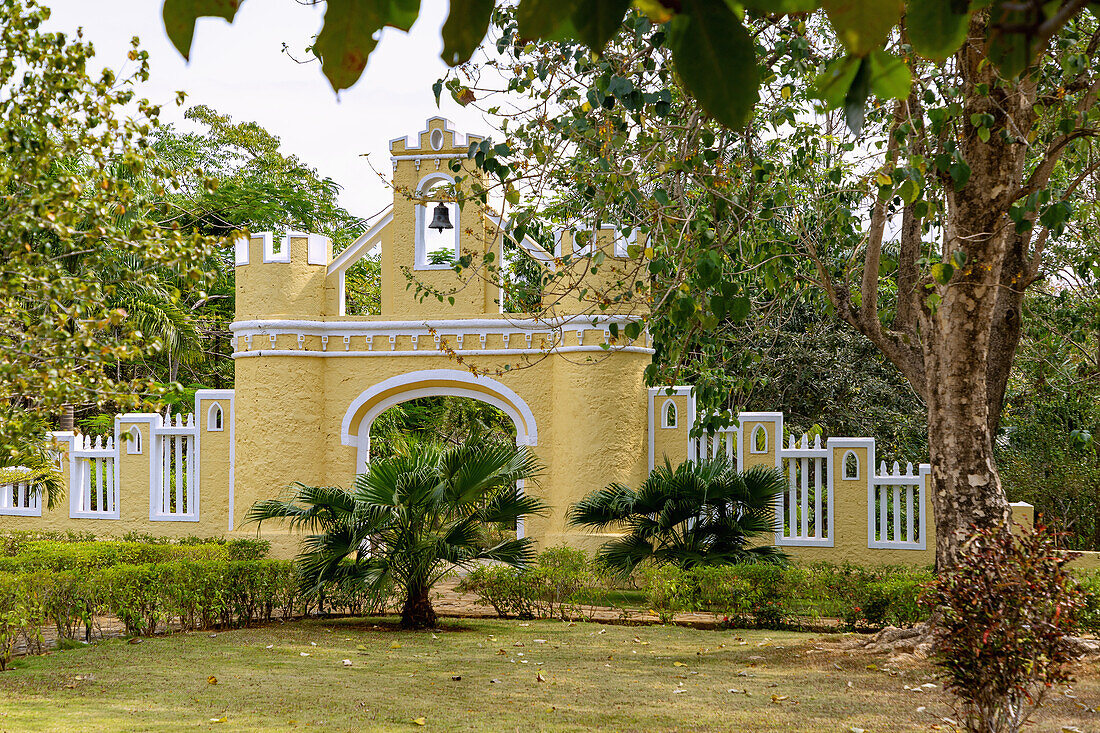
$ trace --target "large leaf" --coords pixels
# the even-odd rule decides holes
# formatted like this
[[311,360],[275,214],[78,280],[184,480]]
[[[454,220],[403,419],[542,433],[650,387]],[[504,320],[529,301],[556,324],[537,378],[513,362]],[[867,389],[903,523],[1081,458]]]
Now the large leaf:
[[195,23],[199,17],[219,17],[232,22],[242,0],[165,0],[162,9],[162,15],[168,37],[184,58],[188,59],[193,38]]
[[601,52],[608,42],[620,28],[625,14],[631,4],[630,0],[591,0],[579,4],[572,17],[573,24],[579,38],[594,51]]
[[899,0],[822,0],[822,5],[837,35],[851,54],[855,56],[864,56],[874,50],[881,49],[885,43],[891,30],[901,20],[902,4]]
[[997,67],[1005,78],[1013,78],[1023,72],[1032,61],[1032,42],[1027,34],[1011,30],[1015,27],[1026,27],[1033,22],[1029,9],[1019,10],[1016,3],[1007,3],[1002,0],[997,0],[991,9],[988,27],[988,57]]
[[909,95],[911,84],[911,73],[903,60],[884,51],[880,50],[873,52],[870,56],[870,86],[871,92],[881,99],[904,99]]
[[521,0],[517,13],[518,28],[520,36],[524,38],[548,38],[553,37],[559,28],[570,16],[580,0]]
[[412,0],[328,0],[323,27],[314,44],[314,53],[321,58],[323,71],[335,91],[348,88],[358,80],[366,66],[370,54],[378,43],[373,36],[386,25],[408,31],[418,14],[418,4]]
[[753,41],[739,19],[725,4],[703,0],[684,0],[681,13],[671,23],[668,43],[672,51],[677,70],[685,86],[707,111],[723,124],[738,130],[747,122],[758,99],[759,74]]
[[441,56],[444,62],[451,66],[461,64],[467,61],[480,44],[486,33],[494,5],[493,0],[451,0],[448,18],[442,29],[442,36],[444,47]]
[[919,54],[934,61],[943,61],[954,53],[966,39],[970,16],[968,0],[909,0],[905,18],[907,33],[914,50]]
[[851,56],[844,56],[831,61],[814,81],[811,90],[812,96],[824,100],[827,109],[836,109],[843,106],[846,96],[860,66],[860,60]]

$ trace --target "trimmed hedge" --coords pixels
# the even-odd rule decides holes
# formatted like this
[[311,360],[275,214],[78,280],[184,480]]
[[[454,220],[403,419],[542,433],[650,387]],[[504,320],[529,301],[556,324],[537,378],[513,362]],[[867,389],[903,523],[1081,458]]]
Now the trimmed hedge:
[[168,562],[180,560],[256,560],[266,557],[269,547],[269,541],[254,539],[235,539],[218,543],[178,544],[117,541],[84,541],[34,540],[19,542],[15,553],[0,559],[0,572],[24,572],[42,570],[60,571],[98,569],[123,564],[131,565]]
[[535,564],[526,568],[506,566],[479,566],[463,578],[457,588],[459,592],[475,594],[479,603],[493,607],[499,617],[540,618],[565,618],[583,613],[583,606],[592,604],[599,592],[593,588],[602,582],[594,571],[591,561],[583,551],[558,546],[540,553]]
[[887,625],[908,626],[923,620],[925,616],[917,601],[932,576],[931,570],[895,566],[865,567],[816,563],[806,566],[757,564],[697,567],[687,571],[674,566],[646,567],[639,574],[640,583],[646,591],[649,605],[664,621],[681,612],[704,611],[726,616],[731,624],[776,628],[816,624],[823,618],[838,618],[849,628],[877,628]]

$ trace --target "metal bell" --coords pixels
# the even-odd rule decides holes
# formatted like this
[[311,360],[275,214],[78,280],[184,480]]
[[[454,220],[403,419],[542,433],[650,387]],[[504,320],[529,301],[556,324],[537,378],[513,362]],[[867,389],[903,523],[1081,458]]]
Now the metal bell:
[[449,210],[445,203],[439,201],[434,209],[433,218],[428,228],[437,230],[440,234],[445,229],[454,229],[449,219]]

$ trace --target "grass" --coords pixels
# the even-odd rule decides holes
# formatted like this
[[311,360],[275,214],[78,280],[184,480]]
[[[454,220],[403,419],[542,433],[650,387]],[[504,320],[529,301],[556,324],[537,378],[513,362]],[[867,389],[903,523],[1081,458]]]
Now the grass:
[[[202,728],[214,730],[313,730],[562,731],[599,729],[629,731],[679,730],[752,731],[923,731],[951,729],[932,714],[950,716],[947,697],[939,690],[905,690],[934,682],[929,665],[887,668],[882,658],[815,650],[824,637],[807,633],[752,631],[704,631],[675,627],[634,627],[543,621],[450,620],[436,633],[400,633],[371,620],[312,620],[214,634],[199,632],[147,639],[136,645],[120,640],[18,661],[15,670],[0,674],[0,730],[84,731],[89,730],[157,731]],[[1097,731],[1100,717],[1076,705],[1100,705],[1100,677],[1090,675],[1075,686],[1072,699],[1058,692],[1031,731],[1058,731],[1064,726]]]

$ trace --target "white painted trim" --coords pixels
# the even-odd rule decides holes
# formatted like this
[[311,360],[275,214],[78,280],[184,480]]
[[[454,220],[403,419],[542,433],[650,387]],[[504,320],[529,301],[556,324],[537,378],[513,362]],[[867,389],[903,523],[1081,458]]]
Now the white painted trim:
[[234,266],[243,266],[249,264],[249,252],[250,238],[245,236],[241,236],[234,240]]
[[283,238],[280,243],[281,245],[281,250],[277,255],[274,251],[274,236],[272,232],[263,232],[252,235],[254,237],[261,237],[263,240],[263,263],[289,263],[291,257],[290,244],[289,239]]
[[[696,441],[690,437],[690,432],[695,423],[696,417],[696,400],[691,386],[679,385],[672,387],[651,387],[647,389],[647,421],[648,443],[648,467],[651,472],[656,466],[655,438],[659,421],[656,405],[656,400],[658,396],[664,395],[668,397],[681,396],[686,397],[687,442],[686,450],[687,460],[696,460],[695,447]],[[677,414],[679,426],[683,424],[679,419],[681,415]],[[574,347],[587,349],[591,347]]]
[[323,235],[311,233],[306,235],[308,240],[307,249],[307,264],[325,266],[329,265],[329,260],[331,249],[331,239]]
[[390,205],[379,220],[355,240],[329,264],[327,274],[342,273],[362,257],[374,249],[384,231],[392,221],[394,213],[392,204]]
[[[841,459],[841,470],[842,480],[849,481],[858,481],[860,477],[860,470],[861,468],[858,456],[854,450],[849,449],[845,451]],[[855,460],[855,468],[854,475],[849,475],[848,457],[850,456]]]
[[[548,268],[552,272],[556,271],[556,264],[555,255],[542,247],[530,237],[526,236],[521,240],[517,240],[509,235],[509,239],[522,249],[537,262]],[[484,218],[491,224],[496,227],[501,236],[505,236],[505,227],[502,216],[495,213],[483,212]],[[555,247],[560,250],[560,243]]]
[[[749,450],[750,454],[759,455],[763,455],[769,453],[769,440],[766,427],[762,423],[758,423],[751,432],[749,439]],[[763,448],[758,448],[758,442],[757,438],[758,434],[763,436]]]
[[[224,430],[225,418],[224,412],[219,402],[215,401],[211,405],[207,412],[207,432],[220,432]],[[221,426],[215,426],[215,410],[217,413]]]
[[123,432],[131,437],[125,440],[126,446],[126,455],[142,455],[142,444],[143,440],[140,428],[136,425]]
[[[433,349],[424,350],[376,351],[313,351],[286,349],[269,349],[235,352],[230,356],[234,359],[267,356],[318,357],[323,358],[354,357],[397,357],[412,356],[417,357],[446,356],[449,352]],[[574,353],[635,353],[651,355],[655,353],[653,348],[627,346],[604,349],[598,346],[564,346],[562,347],[551,347],[545,350],[520,348],[514,349],[456,349],[455,352],[464,356],[517,356]]]
[[[462,334],[477,333],[498,333],[522,331],[543,331],[556,329],[577,330],[587,329],[604,330],[610,322],[623,325],[641,320],[641,316],[621,314],[595,315],[579,314],[546,318],[485,318],[417,320],[336,320],[258,319],[233,322],[230,327],[233,333],[258,329],[261,333],[301,333],[308,335],[358,335],[388,333],[407,334],[414,330],[419,333],[431,329],[448,333]],[[777,413],[743,413],[748,416],[757,415],[773,415]]]
[[[414,208],[414,270],[451,270],[454,264],[431,264],[428,260],[425,237],[426,221],[428,210],[424,203],[415,203]],[[454,177],[442,171],[433,171],[422,177],[416,187],[416,197],[423,197],[433,184],[446,182],[453,185],[455,181]],[[461,208],[455,202],[445,202],[453,216],[453,248],[454,262],[460,257],[461,226]]]
[[[468,147],[472,137],[476,137],[480,140],[482,136],[466,134],[464,138],[461,133],[455,131],[453,122],[447,118],[438,115],[426,119],[425,128],[416,134],[417,147],[410,148],[408,141],[408,135],[393,138],[389,140],[389,148],[392,152],[395,142],[402,141],[406,150],[424,150],[420,147],[420,137],[430,131],[432,121],[441,121],[443,131],[452,133],[452,144],[454,148]],[[417,157],[430,158],[431,156],[426,155],[422,156],[403,156],[406,157]],[[394,157],[403,157],[401,156],[390,156]]]
[[[662,403],[661,410],[661,427],[664,429],[674,429],[678,427],[678,410],[673,399],[669,397]],[[672,418],[671,423],[668,419],[669,406],[672,408]]]
[[[369,455],[369,426],[382,411],[396,404],[420,397],[431,396],[452,396],[469,397],[494,405],[510,416],[516,424],[518,445],[538,445],[537,428],[533,413],[528,405],[514,390],[495,380],[484,376],[476,376],[466,371],[447,369],[432,369],[411,372],[386,379],[361,393],[349,406],[342,420],[341,429],[341,440],[343,445],[358,446],[360,456]],[[359,408],[380,394],[401,387],[409,388],[385,399],[370,409],[360,422],[360,427],[355,435],[351,435],[351,422]],[[447,381],[460,385],[476,385],[491,389],[496,395],[459,386],[420,388],[415,386],[426,381]],[[363,424],[367,424],[366,441],[363,440]]]

